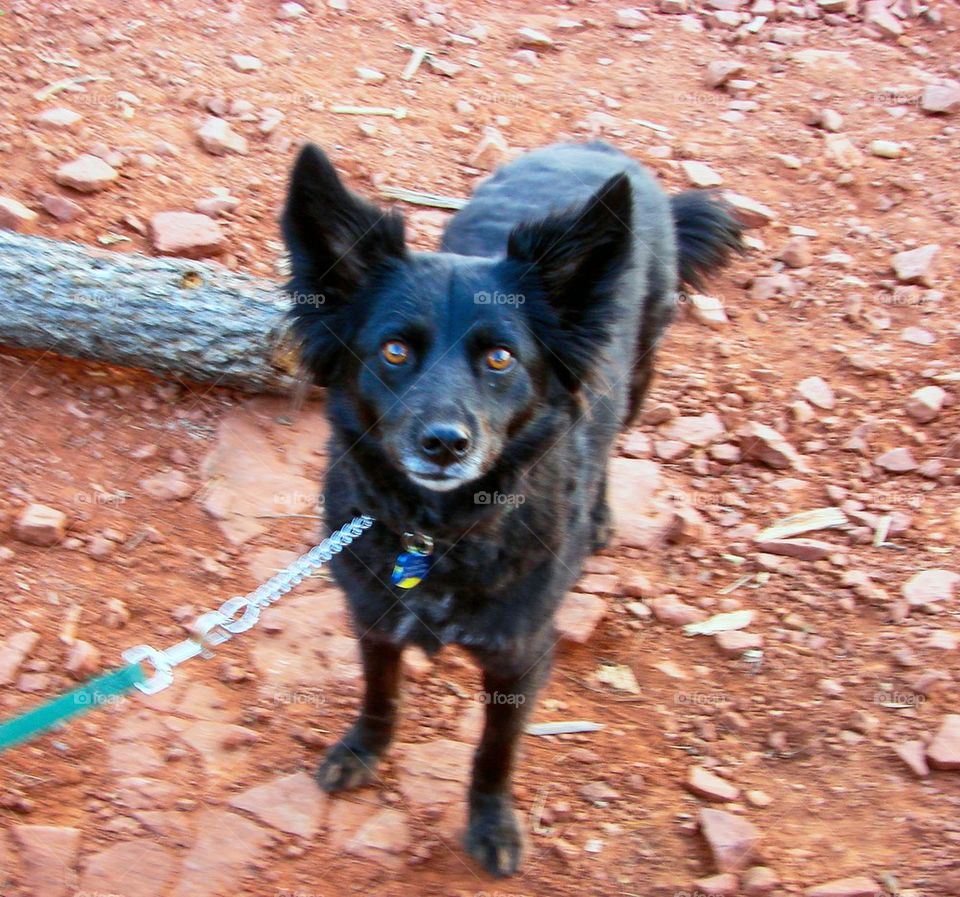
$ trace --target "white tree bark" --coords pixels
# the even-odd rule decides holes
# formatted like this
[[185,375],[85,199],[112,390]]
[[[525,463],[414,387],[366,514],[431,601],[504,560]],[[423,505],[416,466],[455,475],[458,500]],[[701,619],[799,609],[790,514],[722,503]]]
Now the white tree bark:
[[51,351],[64,355],[145,369],[160,375],[176,374],[191,381],[234,387],[253,392],[289,390],[298,356],[290,341],[285,313],[289,305],[280,284],[189,260],[124,254],[0,230],[0,345]]

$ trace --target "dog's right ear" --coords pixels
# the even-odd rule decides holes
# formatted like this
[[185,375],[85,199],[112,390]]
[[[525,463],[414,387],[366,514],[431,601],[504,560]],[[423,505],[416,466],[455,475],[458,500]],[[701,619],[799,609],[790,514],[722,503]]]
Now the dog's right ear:
[[528,304],[528,313],[537,320],[534,332],[547,347],[560,379],[574,392],[589,375],[615,326],[616,299],[621,276],[631,262],[632,245],[633,189],[627,173],[611,176],[585,203],[515,227],[508,237],[508,256],[521,283],[520,292],[531,292],[546,301]]
[[329,379],[349,334],[346,330],[358,315],[347,307],[370,273],[386,263],[403,259],[406,254],[403,217],[397,213],[385,211],[359,197],[344,186],[327,156],[314,144],[307,144],[301,150],[292,170],[286,203],[281,220],[281,229],[291,258],[292,278],[287,288],[293,300],[292,314],[295,329],[301,341],[304,360],[320,384]]

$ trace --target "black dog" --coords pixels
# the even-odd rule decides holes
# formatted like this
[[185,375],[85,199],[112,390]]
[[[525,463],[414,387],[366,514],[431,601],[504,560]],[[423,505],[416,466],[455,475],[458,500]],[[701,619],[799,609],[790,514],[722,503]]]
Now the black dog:
[[373,528],[333,562],[334,575],[348,597],[364,663],[366,688],[362,711],[354,726],[327,755],[318,773],[322,787],[332,792],[368,783],[392,736],[397,715],[401,651],[410,643],[432,652],[451,642],[468,648],[482,668],[487,715],[469,792],[468,851],[494,875],[511,875],[520,864],[521,836],[512,806],[511,779],[519,736],[552,661],[555,608],[577,579],[585,557],[606,542],[609,527],[606,494],[607,459],[616,436],[636,415],[651,378],[655,347],[674,312],[678,282],[694,284],[740,247],[740,228],[721,201],[696,191],[668,198],[645,168],[607,144],[554,145],[525,155],[484,183],[447,229],[440,254],[408,251],[401,215],[381,210],[346,190],[323,152],[307,145],[296,162],[282,224],[293,267],[294,322],[305,363],[326,394],[333,435],[324,509],[331,528],[361,513],[376,518]]

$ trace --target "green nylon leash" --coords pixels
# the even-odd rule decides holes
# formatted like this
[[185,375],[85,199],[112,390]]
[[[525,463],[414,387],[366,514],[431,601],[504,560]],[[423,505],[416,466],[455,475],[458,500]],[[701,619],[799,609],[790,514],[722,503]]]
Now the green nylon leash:
[[20,716],[0,724],[0,752],[30,739],[71,718],[111,702],[145,681],[148,677],[140,663],[134,663],[103,675]]
[[[178,665],[192,658],[213,656],[210,649],[253,627],[259,619],[261,610],[273,604],[315,572],[373,525],[374,518],[364,515],[353,519],[246,596],[237,596],[222,603],[219,609],[202,614],[193,624],[191,637],[161,652],[149,645],[139,645],[124,651],[122,655],[128,665],[101,676],[20,716],[0,724],[0,753],[84,712],[106,705],[134,688],[148,695],[156,694],[172,683],[174,670]],[[153,675],[147,675],[142,663],[153,665]]]

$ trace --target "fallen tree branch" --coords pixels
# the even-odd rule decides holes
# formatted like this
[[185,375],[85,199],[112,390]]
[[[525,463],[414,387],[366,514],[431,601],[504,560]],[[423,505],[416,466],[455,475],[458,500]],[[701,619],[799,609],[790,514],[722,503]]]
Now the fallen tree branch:
[[145,369],[161,375],[176,375],[192,381],[234,387],[253,392],[289,391],[297,368],[297,353],[289,340],[285,313],[289,304],[279,284],[195,261],[119,253],[0,230],[0,344]]
[[63,79],[50,84],[41,89],[34,94],[34,100],[43,101],[63,91],[84,83],[113,80],[108,75],[83,75]]
[[402,201],[412,204],[451,210],[460,210],[468,203],[467,199],[446,196],[408,189],[403,187],[384,186],[379,193],[385,198]]

